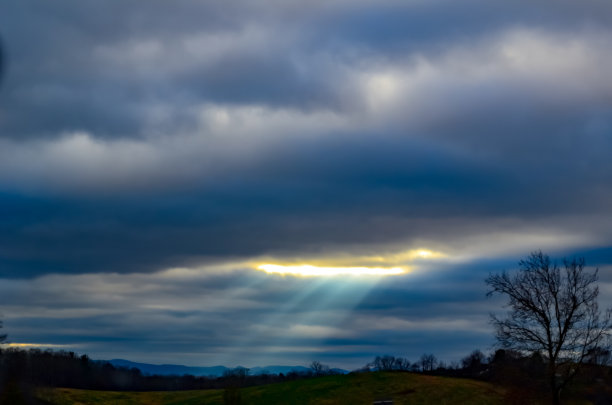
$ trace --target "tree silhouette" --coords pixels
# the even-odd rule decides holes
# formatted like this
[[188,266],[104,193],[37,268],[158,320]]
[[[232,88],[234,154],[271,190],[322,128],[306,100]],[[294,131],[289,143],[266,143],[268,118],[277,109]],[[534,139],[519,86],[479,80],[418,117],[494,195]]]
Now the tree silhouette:
[[432,354],[423,354],[421,357],[419,362],[421,366],[422,371],[425,372],[430,372],[434,370],[438,362],[436,357]]
[[475,350],[461,360],[461,364],[463,369],[467,374],[472,376],[476,376],[485,369],[485,355],[479,350]]
[[[7,336],[6,334],[0,334],[0,343],[4,342],[6,340]],[[4,321],[0,320],[0,330],[3,326],[3,322]]]
[[319,376],[326,375],[330,373],[330,369],[327,365],[320,363],[321,362],[315,360],[310,364],[310,368],[315,376]]
[[602,316],[598,307],[597,299],[599,291],[597,286],[598,270],[587,272],[584,267],[585,263],[583,258],[563,261],[562,269],[541,251],[530,254],[528,258],[519,262],[519,271],[512,274],[506,272],[490,275],[485,281],[491,288],[487,295],[500,294],[507,297],[510,310],[507,317],[502,319],[492,315],[492,322],[496,328],[497,338],[502,346],[524,352],[539,353],[547,362],[547,377],[552,396],[552,404],[559,404],[561,390],[569,383],[589,354],[605,345],[610,325],[610,309]]
[[379,371],[383,371],[400,370],[404,371],[409,370],[410,366],[410,362],[406,359],[401,357],[397,357],[389,355],[383,356],[376,356],[373,362],[367,365],[368,368],[372,367]]

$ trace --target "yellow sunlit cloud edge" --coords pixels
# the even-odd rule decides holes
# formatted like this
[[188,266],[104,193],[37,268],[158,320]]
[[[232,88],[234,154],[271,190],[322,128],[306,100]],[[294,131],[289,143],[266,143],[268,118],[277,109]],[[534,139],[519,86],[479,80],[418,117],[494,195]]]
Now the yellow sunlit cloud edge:
[[346,276],[388,276],[399,275],[407,273],[407,269],[400,267],[387,268],[377,267],[335,267],[317,266],[305,264],[301,265],[283,265],[266,263],[255,266],[259,270],[269,274],[290,275],[304,277],[323,277]]
[[1,346],[12,348],[66,348],[75,347],[80,345],[57,344],[34,343],[14,343],[9,342],[5,343],[2,343]]

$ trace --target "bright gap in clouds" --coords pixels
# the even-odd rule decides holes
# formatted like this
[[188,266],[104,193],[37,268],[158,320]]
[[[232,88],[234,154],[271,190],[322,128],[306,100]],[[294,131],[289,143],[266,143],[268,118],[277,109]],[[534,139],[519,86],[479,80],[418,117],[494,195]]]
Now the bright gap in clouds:
[[305,277],[326,277],[341,276],[345,275],[350,276],[387,276],[404,274],[408,271],[401,267],[386,268],[376,267],[325,267],[309,265],[291,265],[261,264],[256,269],[272,274],[291,275]]
[[37,343],[7,343],[2,345],[2,346],[10,348],[28,349],[33,348],[58,349],[71,348],[82,346],[78,344],[51,344],[41,343],[43,344]]
[[[443,253],[425,249],[414,249],[406,251],[383,255],[365,256],[334,257],[323,259],[314,259],[308,263],[288,263],[280,264],[271,257],[269,262],[253,265],[258,270],[270,274],[289,275],[301,277],[326,277],[349,276],[366,276],[373,277],[394,276],[408,273],[415,269],[417,263],[424,260],[433,260],[447,256]],[[358,267],[346,264],[352,263],[359,263]]]

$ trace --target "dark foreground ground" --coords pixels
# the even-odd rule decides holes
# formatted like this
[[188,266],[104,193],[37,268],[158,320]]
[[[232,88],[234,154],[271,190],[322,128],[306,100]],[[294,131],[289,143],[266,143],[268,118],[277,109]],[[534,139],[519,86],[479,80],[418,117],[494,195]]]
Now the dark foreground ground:
[[329,376],[240,389],[161,392],[120,392],[67,389],[42,389],[37,392],[37,398],[49,404],[59,405],[76,404],[155,405],[169,404],[178,405],[225,404],[225,403],[262,405],[279,404],[348,404],[371,404],[374,400],[391,399],[395,405],[406,404],[504,404],[505,391],[497,386],[484,382],[466,379],[449,378],[423,375],[404,372],[379,372],[358,374]]

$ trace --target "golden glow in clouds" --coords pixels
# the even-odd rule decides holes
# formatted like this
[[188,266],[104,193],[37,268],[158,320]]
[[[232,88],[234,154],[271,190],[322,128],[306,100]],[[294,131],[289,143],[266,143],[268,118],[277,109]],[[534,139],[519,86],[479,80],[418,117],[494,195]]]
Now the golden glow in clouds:
[[79,345],[75,345],[53,344],[49,344],[29,343],[7,343],[2,345],[13,348],[19,348],[23,349],[32,348],[65,348],[78,346]]
[[327,267],[308,265],[287,265],[267,264],[258,265],[256,269],[272,274],[291,275],[305,277],[322,277],[345,276],[387,276],[405,274],[406,270],[400,267],[389,268],[373,267]]
[[443,252],[422,248],[414,249],[375,255],[356,255],[344,254],[319,257],[301,258],[289,261],[272,257],[263,257],[255,262],[251,262],[250,266],[260,271],[270,274],[288,275],[300,277],[327,277],[350,276],[364,276],[373,277],[394,276],[404,274],[418,270],[420,264],[426,261],[433,261],[448,257]]

